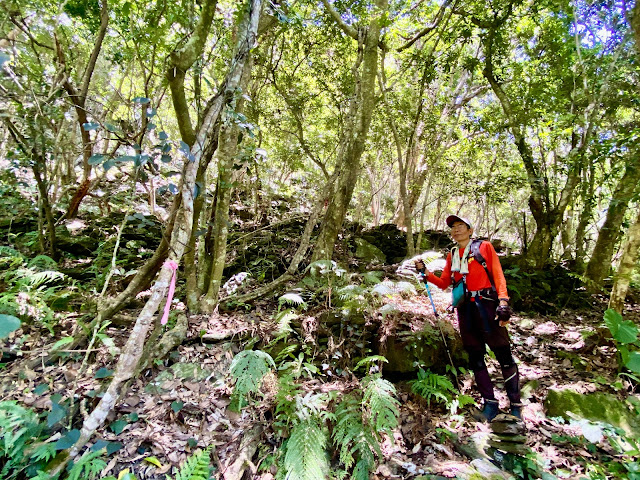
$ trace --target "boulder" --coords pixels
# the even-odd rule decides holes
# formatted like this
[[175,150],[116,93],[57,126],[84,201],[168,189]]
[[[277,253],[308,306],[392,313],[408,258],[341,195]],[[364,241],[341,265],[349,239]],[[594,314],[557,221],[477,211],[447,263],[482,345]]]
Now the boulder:
[[545,402],[546,413],[548,417],[562,417],[569,420],[568,412],[588,420],[604,422],[623,429],[626,433],[634,438],[640,438],[640,420],[627,408],[626,404],[610,394],[602,393],[596,393],[582,394],[569,389],[563,390],[556,390],[550,389]]
[[356,250],[355,257],[361,260],[366,263],[379,263],[384,264],[386,261],[386,255],[377,247],[372,244],[361,238],[355,238]]
[[[395,373],[404,374],[418,371],[418,365],[435,372],[444,372],[449,362],[447,350],[448,349],[455,364],[460,366],[464,361],[464,353],[459,333],[454,329],[450,322],[438,319],[433,321],[432,325],[428,324],[420,331],[409,334],[397,331],[394,335],[389,336],[386,341],[386,350],[384,354],[389,362],[383,366],[385,373]],[[435,322],[439,322],[446,339],[446,346],[443,341],[442,336]]]

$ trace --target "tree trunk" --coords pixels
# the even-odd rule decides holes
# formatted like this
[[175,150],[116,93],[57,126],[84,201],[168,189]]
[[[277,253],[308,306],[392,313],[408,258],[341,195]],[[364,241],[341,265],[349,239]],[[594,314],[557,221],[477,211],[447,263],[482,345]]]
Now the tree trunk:
[[[30,157],[33,161],[32,169],[35,177],[38,189],[42,216],[47,225],[48,239],[48,248],[51,258],[57,261],[59,257],[56,244],[55,221],[49,197],[49,191],[46,168],[46,160],[44,154],[37,151],[35,146],[30,146],[27,142],[27,140],[12,122],[9,117],[4,117],[3,119],[9,133],[25,156]],[[41,232],[42,228],[38,230]]]
[[583,208],[581,212],[574,239],[575,251],[576,270],[580,273],[584,273],[584,262],[588,244],[586,232],[593,215],[593,209],[595,205],[594,191],[595,183],[595,164],[591,163],[589,170],[589,178],[582,181],[582,190],[581,195],[583,203]]
[[[211,275],[206,295],[203,301],[201,310],[208,313],[212,312],[217,304],[226,260],[228,232],[229,226],[229,209],[232,192],[232,179],[234,163],[237,154],[240,129],[232,117],[234,113],[241,112],[244,103],[242,97],[238,95],[233,103],[235,104],[235,112],[229,112],[227,117],[222,119],[222,125],[220,129],[217,154],[218,160],[218,175],[213,230],[213,246]],[[250,58],[245,61],[241,82],[238,86],[240,92],[245,92],[253,64]]]
[[[191,118],[185,90],[185,82],[186,74],[202,54],[211,26],[218,0],[208,0],[203,4],[200,17],[188,42],[182,47],[171,53],[170,62],[166,75],[169,84],[173,106],[182,140],[191,148],[196,140],[196,135]],[[197,272],[196,257],[198,226],[205,199],[204,191],[194,200],[194,223],[185,253],[185,264],[186,298],[188,308],[192,312],[198,312],[198,301],[201,294],[197,284]],[[202,156],[196,176],[196,183],[200,188],[205,189],[206,171],[217,146],[215,141]],[[217,140],[217,124],[212,127],[212,136]]]
[[[82,157],[83,179],[71,200],[65,218],[76,218],[79,206],[90,190],[91,186],[90,176],[91,172],[91,166],[88,161],[93,152],[93,144],[90,137],[90,132],[83,127],[88,121],[86,106],[88,91],[97,60],[108,28],[109,16],[107,0],[102,0],[100,19],[101,21],[93,49],[83,76],[82,84],[78,92],[69,79],[68,73],[63,86],[72,102],[75,109],[82,140]],[[63,49],[56,37],[56,50],[59,62],[66,71],[66,64]]]
[[610,297],[609,307],[621,313],[623,312],[625,300],[632,274],[637,264],[640,248],[640,215],[639,213],[634,223],[629,229],[627,233],[627,239],[618,267]]
[[630,158],[624,174],[618,184],[609,204],[605,221],[599,233],[597,241],[586,269],[585,276],[590,279],[589,288],[592,292],[601,290],[604,278],[611,272],[611,260],[615,246],[619,237],[622,224],[630,201],[638,187],[640,179],[640,167],[636,163],[636,158]]
[[[400,202],[402,206],[402,222],[406,229],[406,234],[407,256],[412,258],[415,254],[412,224],[413,214],[413,206],[410,206],[407,188],[407,169],[409,161],[409,157],[413,155],[412,150],[412,145],[414,142],[410,139],[408,143],[406,155],[406,162],[403,158],[402,146],[396,123],[393,117],[393,112],[389,112],[390,108],[386,92],[386,82],[384,62],[384,50],[383,52],[379,75],[381,92],[387,111],[387,119],[391,128],[395,143],[399,175],[400,191]],[[418,122],[416,118],[416,125],[414,128],[414,134],[416,130]]]
[[322,225],[312,257],[313,261],[332,258],[336,241],[347,211],[359,173],[361,156],[364,149],[375,104],[375,88],[378,66],[378,47],[383,19],[387,9],[387,0],[376,0],[376,6],[379,11],[372,19],[365,31],[357,32],[351,27],[344,25],[339,15],[327,1],[323,0],[326,8],[346,33],[358,41],[358,45],[362,47],[362,54],[358,61],[362,63],[360,76],[356,80],[355,95],[351,100],[349,120],[350,124],[346,130],[347,136],[341,149],[338,163],[340,174],[323,220]]
[[[124,391],[123,386],[134,374],[140,362],[144,349],[145,339],[161,302],[164,298],[174,272],[170,264],[166,261],[152,289],[151,296],[140,313],[116,366],[113,378],[98,405],[84,420],[79,439],[70,450],[69,457],[74,458],[89,440],[97,429],[102,425]],[[169,259],[179,265],[189,240],[193,223],[193,206],[196,174],[200,159],[206,150],[212,128],[217,122],[221,109],[210,108],[199,131],[191,153],[194,158],[186,161],[183,173],[181,186],[182,198],[182,207],[177,216],[169,250]],[[262,0],[250,0],[250,8],[242,20],[243,24],[237,43],[225,84],[233,93],[239,82],[243,64],[255,42],[255,36],[262,7]],[[52,474],[59,473],[65,466],[66,462],[62,462]]]

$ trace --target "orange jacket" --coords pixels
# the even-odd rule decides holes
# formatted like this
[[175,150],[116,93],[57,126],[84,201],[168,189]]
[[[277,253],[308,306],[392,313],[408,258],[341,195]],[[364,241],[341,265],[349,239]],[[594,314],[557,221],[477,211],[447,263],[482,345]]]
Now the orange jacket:
[[[500,299],[508,299],[507,287],[505,278],[497,255],[491,243],[487,241],[483,241],[479,249],[487,264],[487,268],[494,281],[497,292]],[[491,283],[482,265],[476,261],[471,252],[469,252],[468,264],[469,272],[466,277],[467,290],[474,291],[491,288]],[[429,273],[427,280],[442,289],[446,289],[451,283],[451,252],[448,253],[445,267],[440,277],[433,274]],[[457,281],[463,276],[458,272],[454,272],[454,280]],[[465,250],[460,248],[459,252],[461,259]]]

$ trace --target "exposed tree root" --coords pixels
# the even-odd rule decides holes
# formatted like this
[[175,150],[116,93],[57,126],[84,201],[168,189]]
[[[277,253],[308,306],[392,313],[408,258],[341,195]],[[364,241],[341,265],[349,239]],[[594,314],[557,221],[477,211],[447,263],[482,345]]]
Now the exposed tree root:
[[241,480],[247,467],[255,467],[251,461],[257,449],[262,430],[262,426],[256,426],[244,435],[239,450],[239,454],[233,462],[226,465],[223,471],[223,480]]

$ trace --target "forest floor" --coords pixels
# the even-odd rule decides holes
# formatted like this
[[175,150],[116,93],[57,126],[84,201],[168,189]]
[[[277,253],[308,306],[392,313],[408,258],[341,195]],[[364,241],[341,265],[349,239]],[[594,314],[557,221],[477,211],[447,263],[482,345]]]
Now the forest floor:
[[[262,400],[238,414],[229,408],[232,389],[229,376],[229,366],[235,354],[244,348],[248,339],[268,337],[273,320],[269,310],[274,305],[263,304],[251,311],[191,317],[188,338],[170,357],[132,382],[127,393],[98,436],[122,448],[110,456],[104,475],[116,475],[127,467],[140,479],[163,479],[198,448],[213,444],[213,459],[216,469],[215,478],[228,478],[227,473],[242,453],[250,458],[248,478],[267,480],[275,478],[275,466],[267,466],[281,440],[274,433],[270,412],[275,396],[275,382],[265,381]],[[605,303],[594,298],[594,305],[579,311],[563,311],[558,315],[514,315],[510,329],[526,404],[523,416],[527,431],[527,445],[543,469],[561,478],[579,478],[590,463],[617,457],[604,440],[590,449],[578,427],[546,416],[543,403],[550,389],[570,388],[579,392],[601,391],[616,394],[631,387],[619,378],[615,346],[603,335],[602,320]],[[429,408],[426,402],[412,393],[405,381],[396,384],[400,405],[399,426],[383,446],[384,455],[371,478],[468,478],[471,459],[462,453],[464,444],[489,435],[489,425],[473,422],[468,412],[453,412],[433,402]],[[19,338],[28,338],[20,347],[23,355],[0,370],[0,400],[15,400],[40,412],[50,411],[57,394],[67,398],[73,394],[82,414],[91,409],[97,393],[109,378],[116,359],[105,345],[95,349],[95,361],[83,365],[84,352],[71,352],[64,362],[27,369],[26,363],[44,355],[43,346],[51,339],[27,328],[14,334],[9,343],[15,344]],[[303,384],[306,392],[348,391],[357,380],[350,374],[337,374],[325,369],[322,375],[314,375]],[[425,295],[392,298],[405,319],[423,319],[433,316],[431,304]],[[508,407],[495,360],[488,358],[501,407]],[[433,288],[436,305],[444,317],[455,324],[454,315],[445,311],[448,295]],[[127,330],[110,327],[105,331],[117,346],[125,343]],[[461,393],[471,394],[477,398],[470,374],[459,376]],[[57,338],[71,334],[75,322],[69,318]],[[639,322],[640,308],[635,305],[629,318]],[[331,354],[349,356],[337,344]]]

